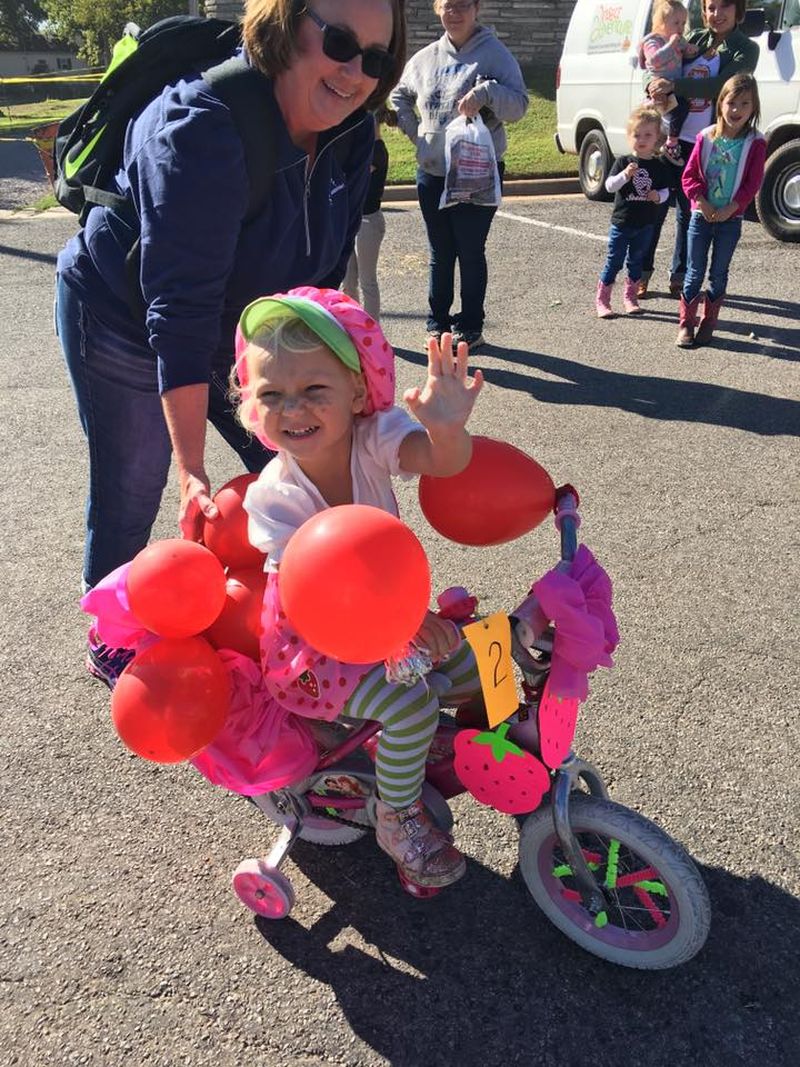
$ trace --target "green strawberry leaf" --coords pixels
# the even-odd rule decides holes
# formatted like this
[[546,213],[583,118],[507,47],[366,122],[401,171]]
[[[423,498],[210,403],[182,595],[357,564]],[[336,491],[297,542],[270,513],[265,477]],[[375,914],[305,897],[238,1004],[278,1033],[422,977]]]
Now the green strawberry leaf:
[[490,747],[492,755],[496,762],[501,763],[508,754],[525,757],[524,750],[512,742],[504,738],[510,728],[510,724],[503,723],[494,731],[485,731],[472,738],[472,743]]

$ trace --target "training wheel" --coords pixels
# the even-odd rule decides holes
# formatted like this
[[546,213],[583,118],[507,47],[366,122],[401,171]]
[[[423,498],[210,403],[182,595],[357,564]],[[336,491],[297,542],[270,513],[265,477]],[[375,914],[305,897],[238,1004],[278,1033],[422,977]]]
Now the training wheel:
[[295,901],[294,893],[288,879],[276,868],[271,867],[262,859],[247,859],[240,863],[232,877],[232,887],[243,904],[256,914],[269,919],[281,919],[288,915]]
[[428,899],[437,895],[441,892],[442,887],[430,887],[422,886],[412,881],[402,871],[398,866],[398,875],[402,886],[405,891],[417,899]]

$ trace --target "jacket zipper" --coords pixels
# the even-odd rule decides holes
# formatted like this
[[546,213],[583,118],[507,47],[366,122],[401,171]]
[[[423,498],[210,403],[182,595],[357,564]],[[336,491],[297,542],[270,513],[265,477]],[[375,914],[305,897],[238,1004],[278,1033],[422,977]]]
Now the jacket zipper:
[[[334,138],[327,142],[316,156],[313,164],[309,169],[308,161],[310,157],[306,156],[305,182],[303,202],[304,206],[304,222],[306,241],[306,256],[311,257],[311,242],[309,220],[308,205],[310,197],[310,183],[315,169],[320,158],[328,148],[340,139],[355,130],[360,123],[358,123],[349,127]],[[369,120],[370,116],[366,115],[362,122]]]

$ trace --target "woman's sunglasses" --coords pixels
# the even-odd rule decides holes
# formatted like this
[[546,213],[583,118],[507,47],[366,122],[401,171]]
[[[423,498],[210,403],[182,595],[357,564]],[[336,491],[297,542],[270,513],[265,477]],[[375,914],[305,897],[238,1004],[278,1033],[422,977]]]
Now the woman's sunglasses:
[[389,51],[376,47],[361,48],[354,34],[348,29],[328,25],[308,6],[304,11],[322,32],[322,51],[329,58],[337,62],[347,63],[360,54],[362,70],[365,76],[380,80],[391,75],[394,68],[394,58]]

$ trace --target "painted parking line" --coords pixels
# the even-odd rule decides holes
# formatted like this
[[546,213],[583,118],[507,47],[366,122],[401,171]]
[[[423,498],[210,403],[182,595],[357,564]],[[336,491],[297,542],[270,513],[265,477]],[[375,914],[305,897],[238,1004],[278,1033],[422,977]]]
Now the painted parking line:
[[605,244],[608,240],[608,236],[594,234],[570,227],[559,225],[530,218],[525,216],[521,216],[502,210],[498,210],[497,215],[501,217],[524,223],[530,225],[553,230],[601,242]]

